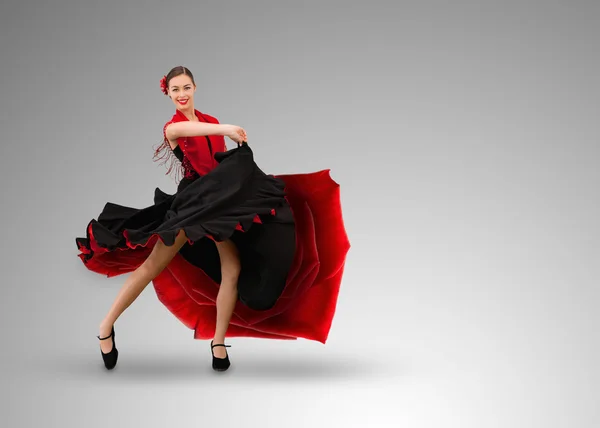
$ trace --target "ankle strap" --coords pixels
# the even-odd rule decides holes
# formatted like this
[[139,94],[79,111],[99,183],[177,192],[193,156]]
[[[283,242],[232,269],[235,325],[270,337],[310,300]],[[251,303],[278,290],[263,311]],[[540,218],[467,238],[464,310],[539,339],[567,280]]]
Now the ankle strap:
[[210,346],[212,347],[210,348],[213,348],[217,346],[230,347],[232,346],[230,345],[218,344],[214,344]]
[[101,337],[99,336],[96,337],[100,340],[103,340],[113,337],[114,333],[114,327],[111,329],[111,333],[107,336],[103,338],[99,338]]

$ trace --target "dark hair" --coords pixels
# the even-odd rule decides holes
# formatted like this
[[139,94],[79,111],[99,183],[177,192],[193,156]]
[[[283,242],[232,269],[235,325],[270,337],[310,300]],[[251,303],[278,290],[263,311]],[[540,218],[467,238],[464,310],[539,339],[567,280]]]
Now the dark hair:
[[195,83],[193,75],[190,70],[186,67],[182,66],[177,66],[173,68],[172,68],[166,76],[166,84],[167,88],[169,87],[169,83],[171,79],[177,76],[181,75],[185,75],[189,76],[192,81],[192,82],[195,86]]
[[[181,175],[185,174],[186,169],[173,152],[167,139],[164,136],[158,147],[154,147],[154,151],[153,160],[155,161],[163,160],[160,165],[167,163],[170,159],[170,163],[167,171],[165,175],[169,175],[173,170],[174,164],[179,164],[177,171],[179,173],[177,179],[181,173]],[[186,66],[175,66],[166,75],[166,82],[167,89],[171,79],[180,75],[185,75],[189,76],[195,86],[193,74]]]

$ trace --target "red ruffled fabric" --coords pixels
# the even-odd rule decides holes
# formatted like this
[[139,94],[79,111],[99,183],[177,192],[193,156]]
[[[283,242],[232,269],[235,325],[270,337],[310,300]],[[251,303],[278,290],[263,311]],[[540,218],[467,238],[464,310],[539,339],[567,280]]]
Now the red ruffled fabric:
[[[330,176],[330,169],[312,173],[278,175],[286,184],[287,199],[292,209],[296,224],[296,252],[283,294],[272,309],[264,311],[255,311],[237,301],[227,332],[227,337],[249,337],[290,340],[301,338],[325,343],[329,334],[336,308],[346,257],[350,244],[343,222],[339,186]],[[209,339],[213,337],[216,324],[216,299],[219,286],[201,270],[188,262],[178,253],[167,267],[152,282],[158,298],[173,315],[194,332],[195,339]],[[112,251],[94,247],[94,238],[90,235],[91,246],[95,256],[85,262],[88,269],[110,277],[135,270],[149,254],[158,236],[149,240],[146,246]],[[87,249],[80,246],[82,260]]]

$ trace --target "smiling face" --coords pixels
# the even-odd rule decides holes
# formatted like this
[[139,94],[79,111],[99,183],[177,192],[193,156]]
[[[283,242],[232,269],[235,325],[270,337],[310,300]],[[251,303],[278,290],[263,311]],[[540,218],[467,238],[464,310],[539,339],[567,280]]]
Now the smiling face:
[[182,74],[172,78],[169,82],[169,95],[178,110],[186,110],[193,109],[193,98],[196,87],[189,76],[184,74]]

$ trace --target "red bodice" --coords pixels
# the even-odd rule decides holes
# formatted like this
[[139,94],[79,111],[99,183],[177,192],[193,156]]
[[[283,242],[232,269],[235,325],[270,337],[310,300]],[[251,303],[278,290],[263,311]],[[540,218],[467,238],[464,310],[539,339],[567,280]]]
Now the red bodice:
[[[203,136],[181,137],[177,139],[178,144],[184,154],[183,165],[185,173],[185,177],[191,177],[197,175],[205,175],[218,165],[214,158],[214,154],[218,152],[222,152],[226,151],[224,136],[218,135],[211,135],[209,136]],[[171,119],[163,126],[163,135],[166,142],[166,129],[169,124],[182,121],[188,121],[187,117],[178,109]],[[199,121],[218,124],[219,122],[215,117],[202,113],[195,109],[194,112]]]

